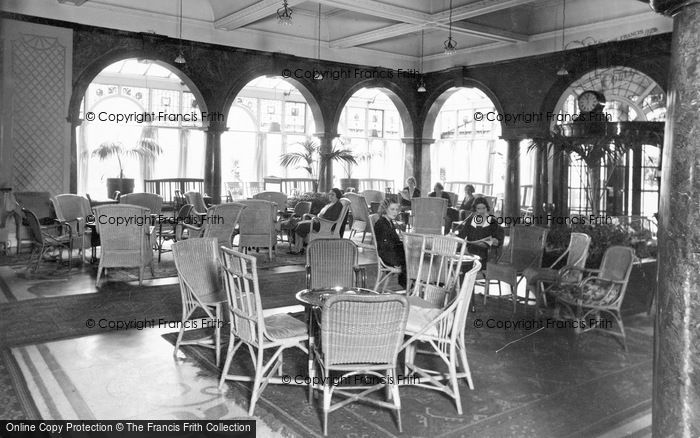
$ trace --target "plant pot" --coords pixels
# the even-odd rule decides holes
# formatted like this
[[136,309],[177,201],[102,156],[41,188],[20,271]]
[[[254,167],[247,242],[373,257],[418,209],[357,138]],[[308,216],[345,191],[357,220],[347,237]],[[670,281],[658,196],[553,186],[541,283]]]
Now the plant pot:
[[359,188],[359,179],[355,178],[342,178],[340,179],[341,191],[346,192],[348,188],[354,188],[355,192],[357,192]]
[[118,191],[122,194],[133,193],[134,189],[134,178],[122,178],[124,179],[116,178],[107,178],[107,197],[111,199],[115,192]]

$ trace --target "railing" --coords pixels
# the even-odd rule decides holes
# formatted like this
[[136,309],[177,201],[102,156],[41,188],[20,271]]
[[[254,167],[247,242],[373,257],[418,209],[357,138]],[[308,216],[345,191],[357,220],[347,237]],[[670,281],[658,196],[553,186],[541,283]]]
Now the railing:
[[259,182],[247,182],[240,181],[236,182],[224,182],[224,187],[225,193],[221,196],[229,202],[240,200],[249,199],[253,197],[254,195],[263,191],[263,183]]
[[464,187],[471,184],[475,189],[475,194],[481,194],[489,196],[493,196],[493,183],[474,182],[466,181],[446,181],[444,184],[444,190],[456,193],[461,196],[464,192]]
[[144,180],[144,192],[149,193],[154,193],[160,195],[163,199],[163,210],[173,209],[175,206],[175,190],[179,190],[181,194],[190,191],[195,191],[203,193],[203,179],[191,178],[171,178],[169,179],[156,179]]
[[264,191],[278,191],[286,194],[289,196],[297,196],[305,193],[314,191],[314,186],[317,180],[313,178],[290,178],[264,177]]
[[358,179],[359,183],[358,192],[362,192],[366,190],[376,190],[384,192],[386,189],[388,187],[395,190],[394,186],[394,181],[390,179],[362,178],[364,179]]

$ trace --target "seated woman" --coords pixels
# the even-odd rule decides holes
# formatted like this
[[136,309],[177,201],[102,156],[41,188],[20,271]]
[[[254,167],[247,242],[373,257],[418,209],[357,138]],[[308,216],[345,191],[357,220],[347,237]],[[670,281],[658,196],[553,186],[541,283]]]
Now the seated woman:
[[459,207],[459,220],[464,220],[473,210],[473,203],[475,199],[474,192],[475,194],[475,189],[473,185],[469,184],[465,186],[465,196],[461,203]]
[[[339,201],[342,196],[342,192],[338,188],[333,188],[328,193],[328,198],[330,202],[324,206],[316,217],[311,219],[298,222],[294,231],[295,236],[293,248],[290,250],[290,254],[298,254],[303,251],[303,247],[307,237],[312,228],[316,231],[320,230],[320,223],[317,218],[322,218],[327,220],[334,221],[338,219],[343,209],[343,205]],[[341,227],[341,236],[342,234],[342,225]]]
[[451,230],[452,222],[459,220],[459,213],[452,206],[451,199],[449,195],[445,192],[442,184],[438,182],[434,186],[434,191],[428,194],[429,197],[436,197],[446,199],[448,203],[448,207],[444,219],[444,234],[449,234]]
[[409,215],[407,211],[411,209],[411,202],[412,198],[416,198],[421,196],[420,190],[417,186],[417,180],[412,176],[406,179],[407,186],[399,193],[400,197],[400,202],[401,220],[407,224],[408,222]]
[[462,222],[457,229],[457,236],[467,241],[467,248],[468,252],[481,258],[482,270],[486,268],[488,257],[489,247],[499,247],[504,239],[504,232],[494,219],[490,214],[490,207],[486,199],[482,197],[477,197],[473,203],[473,213]]
[[381,204],[379,208],[380,217],[374,225],[374,230],[376,239],[378,254],[382,261],[390,266],[401,267],[401,273],[399,274],[398,281],[401,287],[406,288],[406,265],[405,254],[403,244],[395,225],[394,222],[399,213],[400,208],[399,203],[387,197]]

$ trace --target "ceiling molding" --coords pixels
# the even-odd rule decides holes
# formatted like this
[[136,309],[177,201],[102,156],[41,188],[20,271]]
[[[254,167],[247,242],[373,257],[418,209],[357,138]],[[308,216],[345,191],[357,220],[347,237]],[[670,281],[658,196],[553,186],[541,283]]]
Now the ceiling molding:
[[[276,15],[277,11],[281,6],[280,0],[263,0],[257,1],[250,6],[240,10],[232,12],[224,16],[215,19],[213,24],[215,29],[227,30],[231,31],[266,18]],[[302,3],[302,0],[288,0],[288,5],[290,8],[298,4]]]

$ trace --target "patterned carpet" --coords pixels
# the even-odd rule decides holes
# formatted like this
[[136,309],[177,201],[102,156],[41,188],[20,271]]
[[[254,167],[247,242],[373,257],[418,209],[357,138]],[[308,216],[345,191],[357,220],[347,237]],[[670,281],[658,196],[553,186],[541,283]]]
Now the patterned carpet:
[[[594,333],[576,337],[567,329],[547,329],[537,332],[521,330],[473,329],[475,318],[509,321],[514,319],[508,301],[490,300],[488,306],[469,315],[468,328],[469,359],[476,388],[471,392],[464,382],[459,383],[465,415],[459,416],[451,400],[437,392],[414,387],[401,387],[403,429],[412,436],[434,437],[441,436],[476,436],[491,437],[514,436],[591,436],[588,432],[604,430],[624,418],[636,415],[648,408],[651,397],[652,357],[652,340],[648,319],[632,317],[628,329],[628,352],[624,352],[618,343],[610,337]],[[273,429],[280,428],[283,433],[298,436],[322,436],[321,411],[317,401],[311,406],[305,400],[305,387],[270,384],[265,390],[256,408],[256,415],[264,419]],[[389,411],[355,403],[330,414],[329,436],[399,436],[393,416]],[[220,373],[209,350],[187,346],[183,351],[214,378]],[[306,376],[306,358],[303,353],[291,350],[285,358],[284,374]],[[250,384],[239,382],[228,382],[228,396],[244,407],[248,406]],[[234,363],[237,372],[252,373],[248,356],[242,353]],[[174,344],[175,333],[164,337]]]

